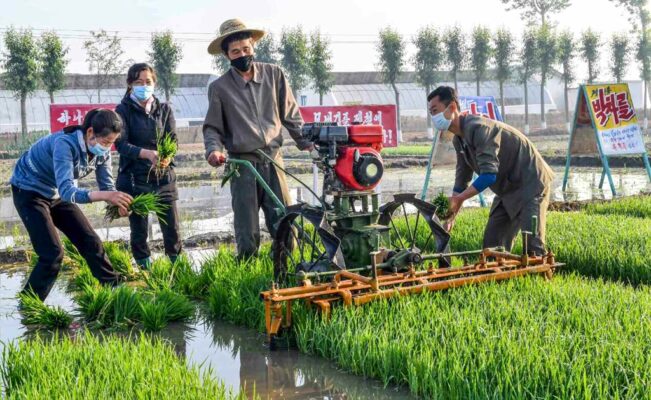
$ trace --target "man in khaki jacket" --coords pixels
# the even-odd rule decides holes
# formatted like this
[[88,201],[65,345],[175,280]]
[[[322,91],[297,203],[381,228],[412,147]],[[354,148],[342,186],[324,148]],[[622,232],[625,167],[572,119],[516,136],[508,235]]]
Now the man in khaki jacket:
[[[549,203],[553,172],[528,138],[516,129],[506,124],[476,115],[461,115],[457,95],[452,87],[440,86],[428,95],[429,110],[436,128],[443,131],[448,130],[454,134],[453,143],[457,154],[456,175],[453,194],[450,198],[450,208],[451,216],[448,222],[448,231],[452,228],[456,216],[464,201],[476,195],[488,187],[496,194],[484,234],[483,248],[504,246],[507,250],[511,249],[514,239],[520,230],[532,231],[532,217],[537,217],[538,223],[535,237],[530,236],[527,245],[530,255],[543,255],[545,250],[546,213]],[[473,173],[480,175],[469,186]]]
[[[276,65],[254,62],[254,43],[266,34],[260,30],[247,28],[241,20],[233,19],[224,22],[220,27],[220,36],[209,45],[208,52],[214,55],[222,54],[230,60],[232,68],[209,86],[209,107],[203,126],[203,130],[206,159],[210,165],[217,167],[224,163],[226,151],[229,157],[250,161],[279,199],[287,205],[290,199],[284,174],[255,151],[262,150],[282,166],[281,148],[283,141],[281,129],[286,127],[299,149],[311,151],[313,147],[311,143],[301,138],[302,119],[291,89],[282,70]],[[237,249],[240,257],[256,255],[260,242],[258,209],[263,208],[267,227],[271,235],[275,235],[274,225],[278,218],[275,204],[256,181],[252,173],[242,167],[230,182]]]

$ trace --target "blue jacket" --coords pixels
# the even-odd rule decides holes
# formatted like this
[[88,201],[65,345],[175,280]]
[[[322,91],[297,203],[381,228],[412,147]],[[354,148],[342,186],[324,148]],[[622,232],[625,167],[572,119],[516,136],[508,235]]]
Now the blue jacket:
[[77,188],[77,179],[85,177],[94,170],[99,189],[103,191],[111,191],[115,190],[111,167],[111,156],[101,157],[95,156],[89,161],[85,141],[81,129],[69,134],[59,132],[45,136],[32,145],[28,151],[21,156],[17,162],[10,180],[11,184],[21,189],[36,192],[47,198],[54,199],[60,198],[64,201],[74,203],[90,203],[89,190]]

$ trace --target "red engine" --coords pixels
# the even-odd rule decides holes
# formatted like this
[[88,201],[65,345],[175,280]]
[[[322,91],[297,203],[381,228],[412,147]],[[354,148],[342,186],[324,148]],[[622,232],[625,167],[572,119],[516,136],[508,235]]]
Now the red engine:
[[338,155],[335,167],[335,172],[338,178],[345,187],[354,190],[371,190],[380,182],[383,172],[383,165],[380,153],[382,148],[383,138],[382,126],[377,125],[353,125],[348,128],[348,144],[338,146]]

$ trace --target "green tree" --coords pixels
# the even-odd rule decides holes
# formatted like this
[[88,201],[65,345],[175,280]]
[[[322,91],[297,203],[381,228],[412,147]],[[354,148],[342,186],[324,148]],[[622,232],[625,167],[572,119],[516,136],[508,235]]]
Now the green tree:
[[405,61],[405,44],[402,37],[398,32],[393,30],[389,27],[380,30],[379,41],[377,48],[379,55],[379,62],[378,67],[386,84],[390,84],[394,91],[398,118],[398,141],[402,140],[400,113],[400,98],[398,89],[396,83],[403,69]]
[[255,43],[254,47],[255,49],[255,60],[259,62],[274,64],[278,64],[277,50],[277,46],[274,39],[273,35],[269,31],[265,36]]
[[505,28],[501,28],[497,30],[494,39],[494,59],[496,70],[496,77],[499,83],[500,102],[502,118],[506,120],[505,112],[504,87],[504,83],[511,79],[513,72],[513,60],[515,49],[515,45],[513,36],[509,30]]
[[280,41],[279,52],[281,56],[281,64],[288,76],[289,82],[297,98],[298,93],[308,85],[310,69],[309,62],[309,49],[307,37],[300,26],[293,28],[283,29]]
[[611,38],[610,44],[611,56],[610,70],[617,83],[622,82],[628,68],[630,61],[630,43],[627,35],[623,33],[615,33]]
[[68,63],[66,56],[68,52],[68,48],[64,47],[63,43],[56,33],[54,31],[43,33],[41,37],[41,79],[46,90],[50,97],[50,103],[54,103],[54,93],[64,88],[66,83],[65,70]]
[[222,75],[228,71],[231,67],[230,62],[226,56],[227,55],[221,54],[219,54],[214,56],[213,61],[213,66],[216,71],[221,75]]
[[545,90],[547,77],[553,66],[557,61],[557,39],[554,31],[549,24],[543,24],[536,32],[536,46],[538,50],[538,63],[541,79],[540,104],[541,106],[541,128],[546,130],[545,94]]
[[583,58],[588,66],[588,77],[587,81],[590,85],[597,78],[599,73],[598,66],[599,52],[601,45],[600,35],[590,29],[583,32],[581,36],[581,44],[580,51]]
[[561,65],[562,69],[562,77],[564,84],[564,91],[565,113],[567,128],[569,133],[570,127],[568,88],[569,84],[574,81],[575,77],[574,70],[574,58],[576,55],[576,43],[572,33],[568,30],[560,33],[558,40],[558,61]]
[[[5,71],[2,76],[6,88],[14,93],[16,97],[20,99],[21,113],[21,129],[23,140],[25,139],[28,132],[26,110],[26,103],[27,97],[37,89],[39,81],[39,51],[37,43],[34,38],[31,30],[24,30],[18,31],[13,28],[9,28],[4,35],[4,40],[6,48],[2,65]],[[17,136],[14,141],[17,143]]]
[[125,66],[121,59],[124,53],[121,45],[121,41],[115,33],[111,38],[106,31],[101,30],[98,32],[90,31],[92,39],[84,41],[83,46],[87,53],[86,60],[89,66],[89,71],[94,74],[97,91],[97,102],[101,103],[101,91],[108,83],[112,75],[121,74]]
[[[413,42],[417,50],[414,57],[414,61],[416,72],[416,79],[418,83],[424,87],[426,94],[429,94],[438,79],[437,72],[440,68],[444,60],[444,53],[442,47],[442,39],[437,29],[433,27],[426,27],[419,30]],[[431,125],[431,118],[427,118],[428,133],[430,136],[432,132]],[[426,102],[426,110],[428,110]]]
[[482,26],[478,26],[473,29],[472,35],[471,54],[471,65],[475,73],[476,85],[476,94],[480,96],[480,83],[485,77],[493,51],[491,44],[491,34],[488,28]]
[[466,37],[459,26],[453,26],[446,30],[443,36],[443,40],[445,47],[445,51],[446,57],[450,71],[452,72],[455,90],[458,92],[458,72],[464,68],[467,62],[467,58]]
[[647,124],[647,105],[648,89],[651,78],[651,38],[649,28],[649,24],[651,17],[648,8],[648,0],[610,0],[614,3],[622,7],[628,12],[630,21],[632,22],[635,28],[640,34],[639,40],[637,41],[636,58],[639,64],[640,70],[640,76],[644,83],[644,127],[646,130]]
[[310,42],[309,55],[310,76],[312,79],[314,89],[319,95],[319,104],[323,105],[323,96],[330,91],[334,83],[334,79],[332,73],[331,52],[329,49],[329,42],[321,34],[318,30],[311,34]]
[[521,57],[522,63],[520,69],[520,79],[524,86],[525,116],[525,134],[529,133],[528,91],[528,83],[531,78],[537,69],[538,55],[536,36],[535,30],[529,29],[525,31],[523,38],[523,43],[521,51]]
[[182,48],[180,44],[174,40],[171,30],[166,32],[156,33],[152,34],[151,43],[151,50],[148,54],[157,74],[157,84],[164,92],[167,103],[170,101],[170,97],[174,92],[178,84],[178,77],[175,72],[178,65],[182,58]]
[[549,14],[561,12],[571,5],[571,0],[501,0],[507,7],[507,11],[518,10],[522,12],[523,17],[524,17],[531,21],[535,20],[539,15],[540,19],[541,25],[548,23],[547,18]]

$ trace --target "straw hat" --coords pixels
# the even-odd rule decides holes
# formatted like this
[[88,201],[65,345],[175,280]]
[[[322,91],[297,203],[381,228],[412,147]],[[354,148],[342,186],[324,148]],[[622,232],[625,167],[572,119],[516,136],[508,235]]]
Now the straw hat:
[[243,21],[239,19],[229,19],[222,23],[219,30],[220,34],[217,38],[212,41],[208,47],[208,53],[214,55],[222,53],[221,44],[227,37],[233,34],[243,32],[247,32],[251,33],[254,42],[262,38],[266,34],[263,30],[247,28]]

